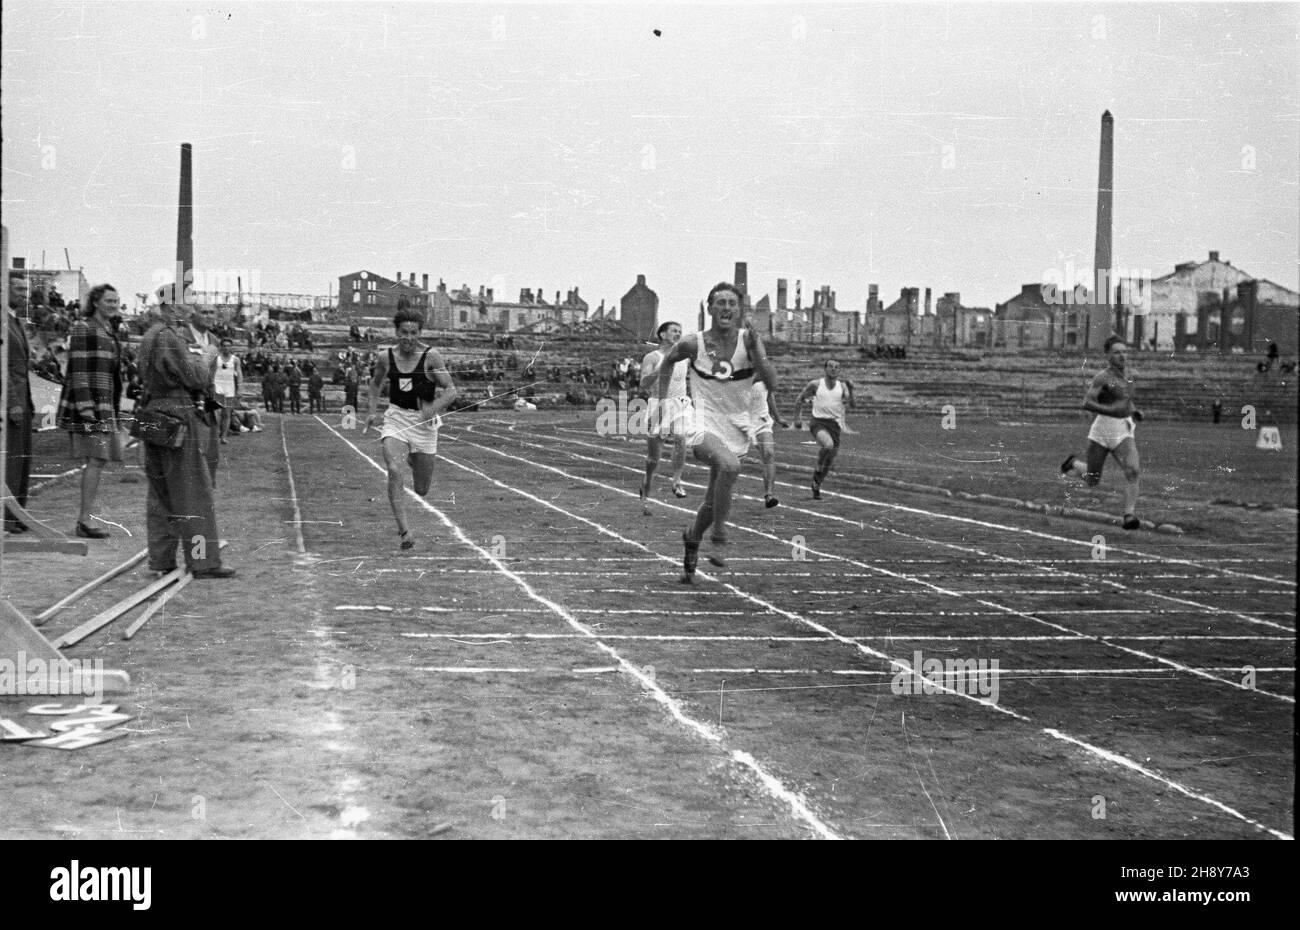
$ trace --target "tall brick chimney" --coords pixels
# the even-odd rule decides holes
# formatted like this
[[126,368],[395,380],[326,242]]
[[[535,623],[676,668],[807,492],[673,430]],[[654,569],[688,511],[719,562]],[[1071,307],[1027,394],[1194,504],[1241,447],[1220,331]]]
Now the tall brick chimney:
[[176,258],[177,287],[174,296],[179,303],[185,299],[185,288],[192,272],[194,263],[193,250],[193,192],[192,169],[192,144],[183,142],[181,149]]
[[1113,183],[1113,118],[1108,110],[1102,114],[1101,127],[1094,264],[1095,279],[1093,290],[1093,303],[1087,314],[1087,324],[1081,348],[1100,350],[1112,329],[1113,321],[1111,309],[1112,297],[1111,275],[1112,268]]
[[777,304],[776,309],[782,311],[787,310],[787,293],[788,283],[786,278],[779,278],[777,281]]

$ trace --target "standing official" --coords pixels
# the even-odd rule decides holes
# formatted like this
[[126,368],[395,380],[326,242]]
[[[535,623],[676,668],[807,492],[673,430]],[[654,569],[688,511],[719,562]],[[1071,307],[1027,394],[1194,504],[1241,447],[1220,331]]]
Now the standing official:
[[[28,298],[28,283],[24,273],[9,273],[8,306],[4,339],[8,360],[7,409],[3,410],[6,448],[5,484],[19,506],[26,506],[31,466],[31,444],[33,404],[30,391],[29,372],[31,353],[22,320],[15,313],[26,306]],[[4,530],[13,533],[27,532],[27,526],[6,508],[4,512]]]
[[285,372],[286,382],[289,396],[290,412],[294,414],[301,414],[300,406],[302,374],[295,361],[290,361]]
[[182,334],[183,316],[172,295],[173,284],[158,289],[159,309],[163,318],[146,333],[139,348],[140,375],[143,385],[143,410],[160,410],[182,418],[187,432],[180,448],[163,448],[144,442],[146,476],[148,481],[147,514],[149,568],[162,573],[176,569],[176,547],[180,543],[186,564],[196,578],[230,578],[236,570],[222,567],[212,493],[211,475],[200,440],[209,428],[195,404],[194,394],[204,392],[212,382],[218,355],[193,354]]

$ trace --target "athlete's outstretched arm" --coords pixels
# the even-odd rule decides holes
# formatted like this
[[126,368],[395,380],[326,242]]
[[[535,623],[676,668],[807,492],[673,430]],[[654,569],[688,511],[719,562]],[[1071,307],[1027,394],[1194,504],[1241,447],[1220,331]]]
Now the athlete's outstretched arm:
[[657,379],[659,368],[651,359],[654,353],[648,353],[641,361],[639,386],[642,391],[650,392],[657,383]]
[[1130,399],[1125,397],[1108,404],[1100,403],[1100,393],[1106,382],[1106,373],[1102,372],[1095,376],[1088,389],[1083,405],[1084,409],[1097,414],[1111,417],[1122,418],[1130,416],[1132,412],[1132,404]]
[[801,424],[801,413],[804,403],[816,394],[818,381],[814,380],[808,383],[796,400],[795,405],[794,417],[796,428]]
[[777,393],[778,387],[775,368],[767,357],[761,336],[752,329],[747,329],[747,348],[758,376],[768,388],[769,395]]
[[787,428],[790,424],[782,418],[772,395],[769,390],[766,400],[769,414],[775,423],[783,428]]
[[691,358],[697,352],[696,335],[692,334],[681,338],[670,348],[660,364],[658,376],[657,397],[661,402],[666,399],[672,375],[673,366],[678,362]]
[[853,383],[847,379],[843,379],[846,389],[847,408],[851,410],[855,408],[855,391]]
[[458,390],[450,376],[446,363],[436,349],[430,349],[425,362],[425,371],[435,382],[440,390],[434,402],[426,408],[422,404],[422,416],[432,417],[444,412],[458,395]]
[[375,361],[375,367],[374,374],[369,383],[368,390],[368,415],[366,423],[366,430],[371,426],[377,415],[377,405],[380,391],[387,376],[387,352],[379,353]]

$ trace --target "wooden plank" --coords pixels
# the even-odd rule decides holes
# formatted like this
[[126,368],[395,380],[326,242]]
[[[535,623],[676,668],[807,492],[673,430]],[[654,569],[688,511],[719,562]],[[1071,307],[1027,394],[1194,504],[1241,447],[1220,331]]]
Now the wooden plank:
[[[35,518],[22,506],[17,503],[16,495],[11,494],[7,484],[3,484],[4,491],[5,507],[15,517],[21,522],[38,538],[52,540],[62,540],[66,538],[62,533]],[[6,540],[6,549],[10,546],[10,540]]]
[[82,695],[129,691],[130,679],[126,672],[119,670],[97,670],[73,665],[15,608],[6,600],[0,598],[0,657],[14,663],[15,668],[25,668],[29,659],[40,659],[49,665],[42,688],[35,691],[28,689],[25,693],[47,695],[67,693],[59,689],[65,680],[71,684],[71,691]]
[[34,617],[33,621],[38,627],[60,610],[66,607],[96,587],[133,567],[145,558],[148,550],[144,549],[119,565],[77,589]]
[[80,539],[56,538],[32,538],[7,534],[4,538],[3,547],[4,551],[10,553],[33,552],[69,554],[74,555],[88,555],[88,543]]
[[130,640],[152,616],[193,579],[193,575],[187,572],[178,583],[161,593],[138,618],[129,625],[124,632],[122,639]]
[[52,644],[58,648],[74,645],[115,620],[124,613],[178,580],[185,573],[185,569],[177,568],[98,614],[72,630],[55,639]]

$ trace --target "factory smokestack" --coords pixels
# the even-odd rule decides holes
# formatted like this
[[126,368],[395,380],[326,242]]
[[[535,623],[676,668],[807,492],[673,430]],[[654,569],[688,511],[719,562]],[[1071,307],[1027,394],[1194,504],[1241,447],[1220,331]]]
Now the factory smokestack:
[[1111,278],[1112,256],[1113,195],[1113,118],[1109,111],[1104,111],[1101,121],[1101,130],[1095,250],[1094,257],[1094,291],[1092,305],[1089,309],[1087,331],[1084,335],[1084,348],[1096,350],[1101,349],[1114,324],[1111,306],[1113,298]]
[[193,249],[193,191],[192,168],[192,146],[188,143],[182,143],[181,150],[176,256],[176,280],[179,285],[177,299],[185,300],[187,287],[192,283],[194,262]]

